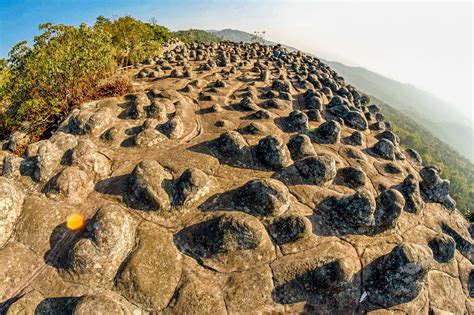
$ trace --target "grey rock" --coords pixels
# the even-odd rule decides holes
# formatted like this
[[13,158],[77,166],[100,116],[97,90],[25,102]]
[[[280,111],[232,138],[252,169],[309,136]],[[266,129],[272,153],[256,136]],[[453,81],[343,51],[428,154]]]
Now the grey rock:
[[414,299],[418,295],[422,288],[428,272],[432,264],[432,252],[428,246],[406,243],[402,243],[388,254],[378,259],[373,265],[373,270],[364,288],[368,293],[368,297],[371,302],[387,308],[391,306],[409,302]]
[[250,181],[238,189],[233,198],[237,208],[247,213],[257,216],[278,216],[285,212],[289,206],[289,192],[286,186],[278,180],[266,178],[268,179],[259,179]]
[[280,169],[289,166],[291,163],[291,158],[288,149],[281,139],[274,136],[268,136],[261,139],[256,147],[256,155],[258,160],[264,165],[269,167],[273,169]]
[[136,206],[146,209],[160,211],[167,210],[170,206],[170,202],[168,193],[163,187],[163,182],[168,177],[162,166],[157,162],[153,160],[144,160],[137,164],[137,165],[132,172],[129,178],[129,185],[132,201]]
[[222,133],[218,139],[217,143],[219,152],[223,155],[229,157],[238,156],[242,155],[245,151],[247,144],[245,140],[242,135],[235,131],[227,131],[229,132]]
[[433,253],[433,256],[436,261],[440,263],[447,263],[453,259],[455,252],[456,244],[453,238],[445,234],[438,234],[428,242],[428,245],[431,249]]
[[11,235],[17,219],[21,214],[24,197],[24,194],[14,185],[13,181],[4,177],[0,177],[0,249],[7,242]]
[[449,194],[449,187],[450,183],[449,180],[443,179],[439,176],[438,170],[434,167],[430,166],[425,166],[420,172],[420,176],[422,177],[422,181],[420,185],[421,190],[426,199],[432,202],[440,203],[450,210],[455,208],[456,204]]
[[304,131],[308,129],[308,118],[307,116],[304,112],[297,110],[290,112],[288,119],[289,126],[292,131],[295,131],[299,132]]
[[339,123],[335,121],[331,120],[323,123],[311,134],[315,139],[318,142],[324,144],[333,144],[339,142],[340,138],[341,127]]
[[184,171],[178,180],[175,186],[174,198],[173,199],[174,203],[178,205],[186,205],[194,203],[204,196],[205,194],[209,192],[209,181],[208,177],[205,173],[200,170],[196,168],[191,168]]
[[291,137],[287,146],[290,152],[291,158],[296,161],[297,160],[302,159],[306,157],[312,156],[316,156],[316,153],[308,135],[298,134]]
[[367,178],[366,173],[359,168],[357,168],[352,166],[348,166],[340,169],[337,171],[337,175],[341,178],[343,184],[351,188],[357,188],[365,185]]
[[386,139],[381,139],[375,144],[373,148],[373,152],[378,156],[384,159],[391,160],[395,159],[395,148],[394,144],[390,141]]
[[336,175],[336,167],[334,159],[326,156],[311,156],[306,158],[296,161],[294,165],[300,178],[303,183],[325,186],[329,185]]

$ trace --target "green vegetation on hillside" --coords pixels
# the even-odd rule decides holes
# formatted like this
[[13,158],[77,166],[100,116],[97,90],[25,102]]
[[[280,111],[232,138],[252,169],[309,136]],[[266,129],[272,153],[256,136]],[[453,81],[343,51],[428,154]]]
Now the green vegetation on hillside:
[[1,104],[6,107],[6,111],[0,116],[1,136],[4,136],[20,127],[28,131],[34,136],[39,137],[47,130],[51,123],[63,118],[65,113],[80,100],[87,99],[91,92],[99,88],[101,80],[110,76],[114,72],[113,48],[109,34],[101,30],[83,24],[78,27],[47,23],[40,26],[42,34],[34,38],[34,43],[30,48],[25,40],[14,46],[9,53],[8,64],[3,77],[0,89]]
[[450,180],[450,193],[456,201],[458,209],[465,213],[468,218],[474,219],[472,215],[474,208],[474,165],[468,160],[459,155],[455,150],[434,136],[425,128],[404,114],[379,100],[371,96],[372,101],[381,107],[381,111],[389,121],[393,124],[395,133],[400,137],[401,145],[406,148],[412,148],[419,152],[422,156],[424,165],[437,165],[442,171],[441,176]]
[[14,131],[19,130],[27,133],[31,142],[48,137],[57,125],[79,104],[88,100],[124,94],[130,90],[131,83],[127,76],[122,75],[116,70],[159,55],[162,43],[177,37],[186,42],[214,42],[220,40],[216,35],[200,30],[180,31],[173,33],[163,26],[158,25],[154,19],[146,23],[128,16],[111,19],[99,16],[93,26],[83,24],[79,26],[55,25],[48,23],[40,25],[41,34],[35,38],[31,46],[25,41],[16,44],[9,53],[8,60],[0,59],[0,139],[4,139]]
[[212,33],[202,30],[195,29],[191,29],[189,30],[185,30],[174,32],[173,34],[182,41],[186,43],[192,42],[196,42],[200,43],[205,42],[217,42],[221,41],[221,38]]

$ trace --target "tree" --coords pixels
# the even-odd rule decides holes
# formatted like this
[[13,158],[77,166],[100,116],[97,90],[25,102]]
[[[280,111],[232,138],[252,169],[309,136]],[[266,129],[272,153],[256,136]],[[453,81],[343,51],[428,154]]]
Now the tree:
[[1,137],[21,127],[38,137],[42,135],[50,124],[57,122],[62,119],[78,101],[82,99],[99,84],[99,81],[113,73],[114,67],[110,35],[99,29],[95,29],[84,24],[77,27],[60,24],[56,25],[46,23],[39,26],[42,33],[34,38],[33,46],[29,47],[26,40],[16,44],[9,53],[7,69],[8,73],[8,80],[2,84],[0,101],[8,106],[6,111],[0,115]]

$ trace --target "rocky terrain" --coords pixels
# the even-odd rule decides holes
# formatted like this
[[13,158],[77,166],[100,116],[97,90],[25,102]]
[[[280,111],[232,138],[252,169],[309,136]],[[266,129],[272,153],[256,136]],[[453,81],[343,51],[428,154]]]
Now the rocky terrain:
[[[295,51],[275,60],[271,47],[258,44],[217,43],[208,45],[172,42],[160,57],[126,71],[134,78],[134,94],[84,104],[67,118],[51,138],[29,145],[22,157],[11,154],[25,139],[16,132],[3,145],[3,164],[0,188],[0,309],[7,314],[214,314],[287,313],[344,314],[474,314],[474,274],[469,225],[449,195],[449,181],[442,179],[436,166],[422,166],[422,158],[415,150],[403,150],[380,109],[321,61]],[[66,218],[75,211],[87,217],[84,229],[73,231],[66,227]]]

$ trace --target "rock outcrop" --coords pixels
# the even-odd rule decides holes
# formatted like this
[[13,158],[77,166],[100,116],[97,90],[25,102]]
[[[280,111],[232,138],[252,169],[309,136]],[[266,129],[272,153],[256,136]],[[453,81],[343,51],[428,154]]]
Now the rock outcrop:
[[[79,314],[225,314],[288,313],[343,314],[466,314],[473,313],[474,269],[472,263],[472,229],[449,194],[449,183],[435,166],[423,166],[421,156],[414,150],[405,150],[378,107],[317,58],[297,52],[287,52],[282,58],[275,58],[270,47],[256,43],[183,44],[173,40],[159,57],[123,71],[135,81],[133,94],[89,102],[74,110],[50,139],[31,144],[21,156],[14,155],[28,139],[16,132],[3,145],[0,191],[0,313]],[[84,225],[71,230],[66,221],[71,213],[84,217]]]

